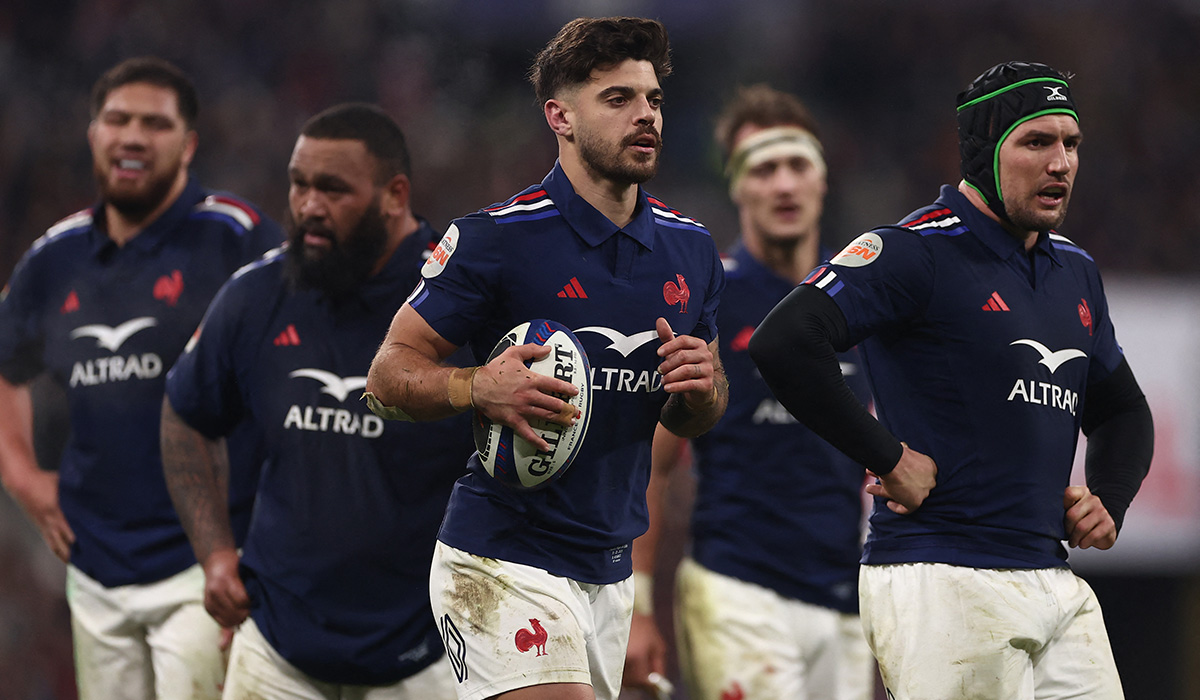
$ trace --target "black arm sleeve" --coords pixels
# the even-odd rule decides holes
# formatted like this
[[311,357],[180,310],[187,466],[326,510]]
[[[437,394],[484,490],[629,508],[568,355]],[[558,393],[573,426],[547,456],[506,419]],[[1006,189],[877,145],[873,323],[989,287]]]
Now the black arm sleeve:
[[1082,416],[1082,429],[1088,440],[1085,462],[1087,484],[1090,491],[1098,496],[1120,530],[1127,509],[1149,470],[1154,444],[1154,428],[1149,406],[1126,360],[1122,359],[1121,364],[1106,378],[1087,387]]
[[836,351],[848,349],[851,345],[844,313],[823,291],[804,284],[795,289],[771,311],[753,334],[748,348],[751,356],[774,395],[795,417],[836,448],[876,474],[888,474],[899,461],[903,448],[899,441],[876,420],[848,387],[841,373]]

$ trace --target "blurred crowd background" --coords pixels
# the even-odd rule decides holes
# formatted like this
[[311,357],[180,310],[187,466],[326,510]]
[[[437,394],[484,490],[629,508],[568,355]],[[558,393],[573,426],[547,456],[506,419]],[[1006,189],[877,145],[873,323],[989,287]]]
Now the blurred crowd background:
[[[764,82],[799,94],[817,115],[831,173],[823,230],[830,246],[839,247],[868,227],[893,221],[934,198],[938,184],[958,182],[954,97],[975,76],[1001,60],[1041,61],[1075,74],[1072,86],[1085,133],[1081,172],[1063,233],[1088,249],[1108,275],[1196,280],[1200,266],[1200,0],[1080,0],[1068,3],[1036,3],[1023,0],[841,0],[653,0],[323,0],[303,3],[274,0],[4,0],[0,5],[0,284],[35,238],[55,221],[92,203],[95,193],[85,136],[91,85],[103,70],[129,55],[155,54],[173,60],[192,76],[200,92],[199,149],[193,169],[206,186],[236,192],[278,217],[286,208],[286,164],[298,127],[313,113],[340,101],[378,102],[402,124],[413,152],[415,208],[437,227],[539,181],[554,161],[555,145],[523,76],[534,54],[565,21],[580,15],[634,14],[662,19],[671,33],[676,74],[666,81],[663,166],[648,190],[709,227],[721,248],[733,243],[738,231],[712,136],[713,118],[737,85]],[[62,570],[7,496],[0,494],[0,700],[56,700],[74,697],[68,617],[62,595]],[[1200,590],[1194,563],[1168,573],[1096,575],[1129,699],[1199,698]],[[50,428],[39,446],[49,467],[61,435]],[[1200,322],[1199,304],[1177,323]]]

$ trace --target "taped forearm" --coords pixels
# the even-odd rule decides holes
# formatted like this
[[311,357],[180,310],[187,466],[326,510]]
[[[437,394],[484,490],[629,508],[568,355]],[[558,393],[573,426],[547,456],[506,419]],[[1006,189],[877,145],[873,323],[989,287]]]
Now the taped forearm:
[[849,388],[842,375],[835,350],[850,347],[844,314],[822,290],[800,285],[769,313],[752,336],[749,350],[764,379],[776,397],[795,417],[836,448],[876,474],[886,474],[895,467],[903,451],[901,443],[875,419]]
[[376,415],[386,420],[399,420],[409,422],[435,420],[459,413],[473,406],[473,380],[478,367],[462,368],[444,366],[407,346],[394,345],[379,350],[368,372],[368,380],[363,396],[369,409]]

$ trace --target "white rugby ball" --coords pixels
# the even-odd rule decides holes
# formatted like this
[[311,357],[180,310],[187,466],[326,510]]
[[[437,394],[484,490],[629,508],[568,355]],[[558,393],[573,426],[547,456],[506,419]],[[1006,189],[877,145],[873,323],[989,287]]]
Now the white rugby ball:
[[482,464],[487,473],[511,488],[526,490],[541,489],[561,477],[579,453],[585,438],[590,418],[591,395],[590,366],[584,347],[567,327],[554,321],[537,319],[519,325],[507,333],[497,344],[489,357],[489,362],[511,346],[531,343],[551,346],[552,351],[544,358],[526,364],[535,373],[564,380],[576,386],[579,391],[574,397],[558,395],[581,412],[573,426],[565,427],[548,421],[532,420],[530,425],[551,447],[543,453],[527,440],[515,434],[511,428],[495,422],[476,410],[473,423],[475,444]]

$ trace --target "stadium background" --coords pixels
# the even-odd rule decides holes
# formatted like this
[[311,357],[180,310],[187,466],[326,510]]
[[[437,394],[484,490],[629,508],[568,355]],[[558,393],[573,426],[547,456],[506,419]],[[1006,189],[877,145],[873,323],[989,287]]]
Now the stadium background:
[[[578,15],[635,14],[663,19],[672,36],[676,74],[666,82],[664,159],[650,191],[709,226],[722,248],[738,233],[711,137],[712,118],[736,85],[762,81],[798,93],[817,113],[830,166],[830,190],[823,230],[835,248],[872,225],[889,222],[932,199],[940,183],[958,181],[953,95],[982,70],[1002,60],[1038,60],[1077,74],[1073,84],[1086,135],[1078,189],[1063,233],[1090,250],[1107,276],[1120,336],[1146,389],[1162,432],[1151,479],[1131,510],[1122,542],[1099,557],[1072,557],[1100,595],[1129,700],[1200,698],[1200,371],[1195,356],[1200,284],[1200,4],[1198,0],[1082,0],[1070,3],[851,0],[835,3],[807,1],[632,0],[346,0],[297,3],[269,0],[5,0],[0,6],[0,284],[33,240],[52,222],[91,203],[95,193],[85,138],[91,84],[103,70],[124,57],[152,53],[174,60],[194,78],[201,96],[200,146],[193,170],[207,186],[239,192],[278,217],[285,204],[285,166],[297,129],[308,116],[338,101],[379,102],[403,125],[413,152],[416,208],[437,226],[541,180],[556,151],[523,76],[533,55],[563,22]],[[6,494],[0,497],[0,700],[56,700],[74,697],[68,613],[62,595],[62,569]],[[63,437],[52,391],[38,388],[52,418],[39,423],[39,448],[49,465]],[[671,492],[681,507],[690,498],[685,474]],[[659,587],[659,611],[666,625],[670,591]],[[673,550],[679,554],[682,518],[675,518]]]

